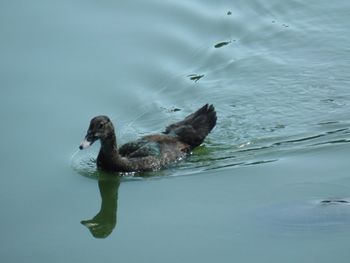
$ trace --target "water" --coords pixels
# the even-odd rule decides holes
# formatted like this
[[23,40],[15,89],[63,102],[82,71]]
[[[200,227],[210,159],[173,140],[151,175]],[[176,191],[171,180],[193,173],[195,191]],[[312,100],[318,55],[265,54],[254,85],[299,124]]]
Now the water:
[[[146,262],[313,262],[347,262],[350,231],[349,180],[349,97],[349,3],[343,0],[327,1],[260,1],[256,0],[242,1],[127,1],[23,1],[3,1],[0,13],[0,86],[0,109],[2,138],[0,156],[2,183],[0,187],[1,225],[0,252],[2,262],[94,262],[99,261]],[[160,131],[173,121],[179,120],[207,102],[215,105],[219,117],[217,126],[202,145],[185,161],[169,169],[133,177],[119,178],[101,174],[94,169],[94,161],[99,145],[87,151],[76,152],[92,116],[103,114],[109,115],[117,128],[118,141],[122,143],[146,134]]]

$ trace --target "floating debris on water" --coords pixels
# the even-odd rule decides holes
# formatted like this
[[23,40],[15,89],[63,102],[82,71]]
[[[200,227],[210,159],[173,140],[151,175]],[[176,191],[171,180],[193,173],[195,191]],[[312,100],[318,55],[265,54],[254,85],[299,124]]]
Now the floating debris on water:
[[232,13],[233,12],[229,11],[228,10],[227,15],[232,15]]
[[285,125],[283,124],[278,124],[274,127],[277,129],[284,129],[285,127]]
[[347,200],[339,199],[326,199],[328,200],[324,200],[319,203],[324,204],[338,204],[347,203],[345,204],[349,203]]
[[335,102],[335,99],[329,98],[325,99],[322,99],[319,101],[324,102]]
[[173,108],[169,109],[170,112],[174,112],[181,111],[181,109],[177,108]]
[[288,24],[282,23],[284,24],[277,23],[277,21],[276,20],[272,20],[271,23],[275,24],[280,25],[285,28],[289,28],[290,26]]
[[203,75],[191,74],[186,77],[190,77],[190,80],[192,80],[196,82],[205,76],[203,73]]
[[167,112],[174,112],[181,111],[181,109],[175,107],[169,108],[161,107],[161,109],[165,110]]
[[231,41],[223,41],[225,42],[221,42],[214,45],[215,48],[220,48],[227,45],[231,43]]

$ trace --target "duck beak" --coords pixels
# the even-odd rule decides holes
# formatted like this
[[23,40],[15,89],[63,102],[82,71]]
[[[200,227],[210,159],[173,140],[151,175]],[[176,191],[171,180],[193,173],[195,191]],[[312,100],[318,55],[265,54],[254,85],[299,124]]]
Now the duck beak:
[[96,140],[97,138],[93,136],[92,136],[89,134],[87,134],[85,138],[80,145],[79,148],[81,150],[85,149],[92,145]]
[[81,150],[88,148],[92,143],[85,139],[84,139],[80,145],[79,148]]

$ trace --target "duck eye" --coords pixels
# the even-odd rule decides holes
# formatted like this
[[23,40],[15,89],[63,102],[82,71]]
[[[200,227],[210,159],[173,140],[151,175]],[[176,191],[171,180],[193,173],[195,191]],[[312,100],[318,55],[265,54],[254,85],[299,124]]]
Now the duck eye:
[[99,129],[101,129],[104,125],[104,123],[100,123],[99,125]]

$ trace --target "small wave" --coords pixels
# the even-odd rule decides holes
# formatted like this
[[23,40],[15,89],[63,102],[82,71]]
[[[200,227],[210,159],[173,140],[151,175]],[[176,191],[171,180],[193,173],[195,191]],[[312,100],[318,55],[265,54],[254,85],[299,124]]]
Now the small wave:
[[259,218],[266,222],[270,222],[275,227],[280,227],[286,230],[297,231],[305,231],[324,230],[329,231],[333,229],[342,229],[345,227],[350,228],[350,210],[349,199],[343,198],[345,199],[336,199],[332,202],[333,199],[313,200],[278,204],[268,207],[264,207],[263,209],[259,214]]
[[71,163],[71,167],[79,174],[86,177],[93,179],[98,179],[99,175],[99,173],[96,168],[96,159],[94,154],[90,153],[82,155],[76,153],[72,155]]

